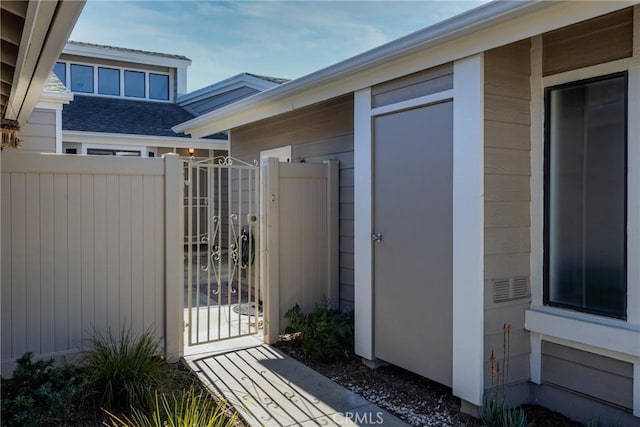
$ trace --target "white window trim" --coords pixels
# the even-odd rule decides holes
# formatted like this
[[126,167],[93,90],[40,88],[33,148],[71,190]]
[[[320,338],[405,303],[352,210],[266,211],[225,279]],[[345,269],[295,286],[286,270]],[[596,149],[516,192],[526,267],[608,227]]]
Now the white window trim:
[[138,151],[141,153],[141,157],[148,157],[148,152],[147,147],[143,146],[116,145],[111,145],[107,144],[103,145],[95,144],[82,144],[80,154],[87,155],[88,149],[112,150],[119,151],[117,150],[126,151]]
[[[173,103],[175,91],[173,76],[172,72],[165,72],[150,70],[142,68],[121,67],[104,64],[79,61],[63,60],[55,61],[65,63],[66,73],[66,82],[62,82],[75,94],[109,98],[135,100],[142,100],[154,102]],[[71,89],[71,65],[93,66],[93,92],[73,92]],[[119,70],[120,82],[120,95],[109,95],[99,93],[98,85],[99,81],[98,72],[98,68],[106,68]],[[145,76],[145,97],[135,97],[125,96],[124,91],[125,90],[124,75],[125,71],[143,72]],[[149,96],[149,74],[154,74],[167,76],[169,80],[169,98],[166,100],[151,98]]]
[[441,92],[373,109],[371,103],[371,88],[354,92],[354,161],[355,179],[354,183],[355,251],[355,352],[366,359],[375,360],[373,318],[373,251],[371,237],[373,230],[373,158],[372,119],[377,115],[400,111],[454,99],[453,174],[453,298],[455,302],[453,308],[453,394],[475,405],[481,405],[484,392],[484,370],[483,361],[484,339],[484,283],[483,279],[484,245],[483,153],[484,119],[484,55],[480,53],[454,62],[454,89]]
[[289,146],[284,146],[266,150],[262,150],[260,153],[260,160],[262,163],[265,159],[272,158],[277,158],[281,162],[292,162],[292,145],[287,145]]
[[[531,257],[532,297],[531,309],[526,311],[525,328],[531,332],[531,346],[530,365],[532,382],[540,384],[541,380],[541,341],[549,341],[591,352],[615,359],[634,363],[633,390],[633,415],[640,418],[640,262],[640,162],[640,122],[631,118],[640,116],[640,6],[634,6],[634,44],[632,57],[545,77],[542,77],[542,44],[540,35],[532,39],[531,60],[532,65],[531,88],[531,219]],[[543,305],[543,270],[544,148],[544,88],[622,71],[628,71],[627,187],[627,321]]]

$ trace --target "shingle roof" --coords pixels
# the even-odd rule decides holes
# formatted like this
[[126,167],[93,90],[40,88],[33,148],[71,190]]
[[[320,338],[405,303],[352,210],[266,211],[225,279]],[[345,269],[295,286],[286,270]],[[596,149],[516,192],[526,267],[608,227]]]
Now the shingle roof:
[[260,79],[278,84],[282,84],[287,82],[290,81],[289,79],[281,78],[266,76],[259,75],[251,73],[244,73],[246,74]]
[[156,52],[134,49],[118,47],[114,46],[97,44],[84,42],[72,41],[66,42],[70,45],[90,47],[113,50],[116,51],[138,53],[157,56],[162,57],[175,59],[186,60],[190,61],[190,59],[184,56],[180,55],[171,54]]
[[[178,134],[172,131],[171,127],[191,119],[193,115],[177,105],[172,103],[144,101],[81,95],[75,94],[74,100],[63,107],[62,126],[63,130],[112,133],[189,138],[187,134]],[[212,137],[222,138],[226,136],[217,134]]]
[[68,89],[59,79],[52,71],[48,77],[43,90],[48,92],[63,93],[72,93]]

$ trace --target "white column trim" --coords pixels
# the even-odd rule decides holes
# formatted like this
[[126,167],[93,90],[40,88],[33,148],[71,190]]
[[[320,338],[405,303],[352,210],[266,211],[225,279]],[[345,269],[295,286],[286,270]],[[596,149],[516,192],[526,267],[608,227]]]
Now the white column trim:
[[354,237],[354,263],[355,287],[354,291],[355,343],[355,353],[363,358],[371,360],[375,358],[374,352],[373,329],[373,253],[371,238],[373,227],[372,203],[373,199],[372,182],[373,178],[372,163],[373,159],[371,117],[371,89],[367,88],[354,93]]
[[484,221],[484,56],[482,53],[454,62],[453,194],[453,376],[452,381],[453,395],[481,407],[484,391]]
[[640,264],[637,260],[640,260],[640,121],[636,119],[640,116],[640,6],[635,6],[634,11],[634,49],[633,54],[634,60],[628,71],[628,111],[627,120],[628,124],[627,135],[627,250],[627,321],[632,324],[640,325]]
[[530,353],[530,379],[532,383],[538,384],[542,384],[541,375],[541,357],[542,335],[538,333],[532,332],[530,334],[530,344],[531,348]]
[[55,139],[55,151],[58,155],[63,153],[63,148],[62,141],[63,143],[62,134],[62,105],[58,105],[55,110],[55,119],[56,123],[55,128],[56,132]]

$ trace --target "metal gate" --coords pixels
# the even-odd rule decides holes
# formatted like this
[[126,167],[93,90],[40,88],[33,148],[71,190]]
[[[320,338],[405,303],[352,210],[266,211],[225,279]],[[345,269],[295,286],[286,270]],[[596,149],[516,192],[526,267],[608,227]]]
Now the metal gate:
[[258,286],[257,249],[259,205],[258,200],[258,167],[229,157],[217,157],[203,160],[190,159],[185,161],[184,218],[185,228],[184,232],[185,256],[184,267],[186,342],[190,346],[257,333],[262,327],[262,309]]

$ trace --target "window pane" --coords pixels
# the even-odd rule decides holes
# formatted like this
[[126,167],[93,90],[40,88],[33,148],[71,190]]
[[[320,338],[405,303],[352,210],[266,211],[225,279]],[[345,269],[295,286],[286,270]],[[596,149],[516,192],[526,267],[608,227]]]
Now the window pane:
[[93,67],[83,65],[71,64],[70,68],[71,74],[71,90],[74,92],[78,92],[93,93]]
[[626,310],[625,234],[626,100],[626,78],[620,76],[551,90],[548,94],[549,121],[547,158],[548,170],[547,182],[548,238],[546,251],[548,258],[548,301],[596,313],[624,318]]
[[62,62],[57,62],[55,63],[53,71],[58,78],[62,83],[66,85],[67,84],[66,79],[66,63]]
[[120,95],[120,71],[117,69],[98,67],[98,91],[100,94],[113,95]]
[[145,98],[145,74],[142,72],[131,71],[125,70],[124,74],[125,84],[125,96],[132,97],[136,97]]
[[169,76],[150,73],[149,76],[149,97],[154,99],[169,100]]

